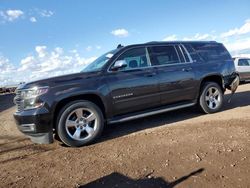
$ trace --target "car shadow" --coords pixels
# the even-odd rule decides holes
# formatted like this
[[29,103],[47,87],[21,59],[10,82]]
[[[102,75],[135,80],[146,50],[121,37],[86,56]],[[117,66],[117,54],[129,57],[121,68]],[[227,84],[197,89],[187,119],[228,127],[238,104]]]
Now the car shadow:
[[[166,126],[166,124],[170,124],[194,118],[205,114],[201,112],[197,109],[197,108],[193,107],[192,108],[188,108],[169,112],[152,116],[139,119],[127,122],[107,125],[106,126],[103,133],[101,137],[97,142],[97,143],[112,139],[133,133],[143,130],[156,127]],[[230,100],[231,94],[226,94],[225,96],[225,100],[224,105],[221,111],[225,111],[233,109],[238,107],[242,107],[250,105],[250,91],[245,91],[243,92],[238,92],[234,94],[232,98],[230,103],[228,102],[229,98]]]
[[13,101],[15,94],[7,94],[3,95],[0,95],[0,112],[1,112],[10,108],[14,106],[15,104],[14,105]]
[[163,178],[159,177],[152,177],[150,178],[146,177],[138,179],[133,179],[122,174],[115,172],[109,175],[103,177],[87,184],[79,186],[81,188],[94,188],[98,187],[107,188],[117,187],[122,188],[128,188],[126,187],[133,188],[145,187],[148,188],[157,188],[159,187],[172,188],[183,182],[189,178],[193,176],[196,176],[203,172],[204,170],[205,169],[201,168],[188,174],[174,181],[170,182],[165,181]]

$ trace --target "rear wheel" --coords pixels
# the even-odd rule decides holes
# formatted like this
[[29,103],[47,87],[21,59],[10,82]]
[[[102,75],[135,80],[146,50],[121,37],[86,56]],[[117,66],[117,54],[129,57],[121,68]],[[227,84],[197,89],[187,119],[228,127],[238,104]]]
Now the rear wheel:
[[91,143],[95,141],[99,137],[102,132],[104,125],[104,120],[103,115],[99,107],[93,103],[89,101],[75,101],[68,104],[63,108],[59,114],[57,126],[56,130],[58,135],[62,142],[69,146],[76,147],[83,146]]
[[201,92],[201,94],[199,100],[199,104],[202,111],[209,114],[212,113],[218,112],[221,108],[223,104],[223,93],[221,88],[217,83],[213,82],[206,82],[203,86]]

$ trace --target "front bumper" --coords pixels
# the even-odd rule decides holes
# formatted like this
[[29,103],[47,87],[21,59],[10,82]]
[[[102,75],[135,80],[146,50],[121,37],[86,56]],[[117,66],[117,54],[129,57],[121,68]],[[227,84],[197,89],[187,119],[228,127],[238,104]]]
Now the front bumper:
[[33,142],[38,143],[52,143],[53,141],[53,132],[52,123],[53,121],[51,115],[45,107],[42,107],[38,109],[27,110],[19,112],[14,113],[14,118],[17,125],[17,128],[24,134],[29,136]]

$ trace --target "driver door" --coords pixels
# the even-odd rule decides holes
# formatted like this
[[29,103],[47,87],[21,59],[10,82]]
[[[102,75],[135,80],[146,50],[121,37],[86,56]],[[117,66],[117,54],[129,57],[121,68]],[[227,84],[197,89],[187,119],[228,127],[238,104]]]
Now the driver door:
[[150,62],[147,55],[147,51],[145,47],[140,47],[136,48],[130,49],[122,53],[115,61],[125,61],[127,65],[124,67],[114,71],[112,71],[112,65],[106,76],[108,85],[110,90],[110,96],[112,103],[113,110],[113,115],[121,115],[127,113],[145,110],[150,108],[155,107],[160,105],[159,84],[155,68],[151,66]]

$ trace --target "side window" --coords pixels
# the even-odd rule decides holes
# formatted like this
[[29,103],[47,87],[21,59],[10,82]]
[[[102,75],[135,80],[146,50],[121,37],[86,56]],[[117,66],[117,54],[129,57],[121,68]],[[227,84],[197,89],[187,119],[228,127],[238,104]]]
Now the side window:
[[225,49],[223,45],[218,44],[208,43],[201,44],[197,43],[198,44],[192,44],[192,46],[202,58],[202,59],[206,61],[221,60],[226,60],[231,59],[230,55],[229,54],[226,49]]
[[154,47],[150,47],[149,50],[150,57],[152,61],[152,64],[157,65],[165,65],[172,64],[181,63],[178,57],[176,50],[175,50],[174,46],[158,46]]
[[203,60],[202,59],[196,52],[191,45],[187,44],[184,44],[184,45],[191,57],[193,61],[199,62]]
[[122,69],[120,70],[128,70],[133,69],[146,67],[150,66],[148,61],[147,59],[146,52],[146,48],[133,48],[135,49],[131,49],[124,52],[116,61],[121,60],[125,60],[127,64],[127,67],[125,67]]
[[250,66],[250,59],[239,59],[238,62],[238,66]]

